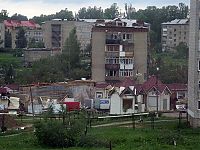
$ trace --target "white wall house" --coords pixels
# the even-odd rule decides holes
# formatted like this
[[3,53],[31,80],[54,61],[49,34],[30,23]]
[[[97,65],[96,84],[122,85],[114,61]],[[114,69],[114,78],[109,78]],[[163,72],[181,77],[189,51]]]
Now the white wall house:
[[157,90],[154,86],[152,89],[148,91],[147,96],[147,101],[146,99],[147,107],[147,111],[156,111],[158,106],[158,111],[169,111],[170,109],[170,92],[168,88],[167,87],[162,91]]
[[110,114],[128,114],[135,113],[135,97],[136,99],[134,91],[129,87],[125,88],[126,87],[121,87],[119,88],[114,88],[112,92],[111,90],[110,103]]

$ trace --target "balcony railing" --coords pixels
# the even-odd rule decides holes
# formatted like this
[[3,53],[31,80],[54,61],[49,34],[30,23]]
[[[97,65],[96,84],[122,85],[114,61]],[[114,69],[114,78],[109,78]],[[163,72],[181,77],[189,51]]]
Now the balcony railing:
[[105,76],[105,80],[109,81],[110,80],[120,80],[119,76]]
[[120,44],[121,43],[121,39],[106,39],[106,44]]
[[120,68],[120,64],[105,64],[105,68],[109,70],[119,70]]

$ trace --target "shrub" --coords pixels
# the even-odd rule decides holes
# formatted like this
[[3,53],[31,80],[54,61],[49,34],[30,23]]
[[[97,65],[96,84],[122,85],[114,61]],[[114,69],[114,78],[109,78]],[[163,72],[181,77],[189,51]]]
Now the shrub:
[[66,139],[67,133],[62,123],[55,121],[48,121],[46,122],[39,122],[35,124],[35,128],[36,130],[35,134],[40,144],[42,144],[54,147],[62,147],[66,146],[65,143],[67,143]]
[[83,120],[69,121],[67,125],[62,123],[62,121],[56,120],[45,120],[47,121],[43,121],[35,123],[35,134],[40,144],[43,144],[52,147],[66,147],[75,146],[77,142],[81,139],[81,137],[84,133],[85,125]]

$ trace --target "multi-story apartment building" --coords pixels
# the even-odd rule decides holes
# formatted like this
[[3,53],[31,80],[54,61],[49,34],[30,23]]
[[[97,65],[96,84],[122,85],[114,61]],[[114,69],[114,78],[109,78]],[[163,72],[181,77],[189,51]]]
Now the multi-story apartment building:
[[69,36],[69,34],[72,30],[72,29],[76,28],[77,38],[80,43],[80,47],[82,51],[83,52],[87,45],[90,44],[91,35],[91,31],[93,23],[92,22],[80,21],[70,21],[59,19],[55,19],[50,21],[45,21],[45,22],[42,26],[43,31],[44,33],[44,37],[45,47],[48,48],[60,48],[62,49],[64,45],[66,40]]
[[3,23],[0,23],[0,48],[3,48],[4,47],[5,35],[5,27]]
[[39,27],[33,30],[34,29],[27,29],[25,35],[27,39],[28,42],[32,40],[33,38],[35,41],[36,42],[43,42],[43,33],[41,29],[41,27]]
[[97,23],[92,29],[92,79],[98,82],[113,82],[122,80],[126,77],[131,77],[138,80],[141,83],[145,81],[147,77],[147,60],[148,38],[148,27],[144,27],[144,23],[136,23],[135,20],[117,19],[109,22],[105,22]]
[[169,22],[163,23],[162,22],[161,35],[162,47],[162,51],[174,51],[176,47],[177,46],[182,42],[186,43],[188,46],[189,40],[189,19],[176,19],[174,20]]
[[37,41],[37,39],[41,39],[39,40],[43,41],[42,38],[42,32],[41,27],[40,25],[35,23],[35,22],[31,20],[27,21],[11,20],[4,20],[5,30],[5,32],[9,32],[11,35],[12,43],[11,48],[16,48],[16,43],[15,45],[16,40],[17,32],[18,34],[18,29],[21,27],[23,27],[25,31],[25,35],[28,42],[29,42],[29,40],[33,38]]
[[190,124],[194,127],[200,127],[200,42],[199,37],[200,39],[199,26],[200,4],[200,0],[190,0],[190,16],[189,35],[189,57],[188,80],[188,111]]

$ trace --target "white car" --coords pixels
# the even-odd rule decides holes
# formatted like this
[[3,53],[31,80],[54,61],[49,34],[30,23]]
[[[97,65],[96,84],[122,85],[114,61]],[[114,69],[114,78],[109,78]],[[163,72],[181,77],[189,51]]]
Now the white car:
[[176,105],[176,109],[179,110],[186,110],[187,109],[185,104],[178,104],[180,105]]

